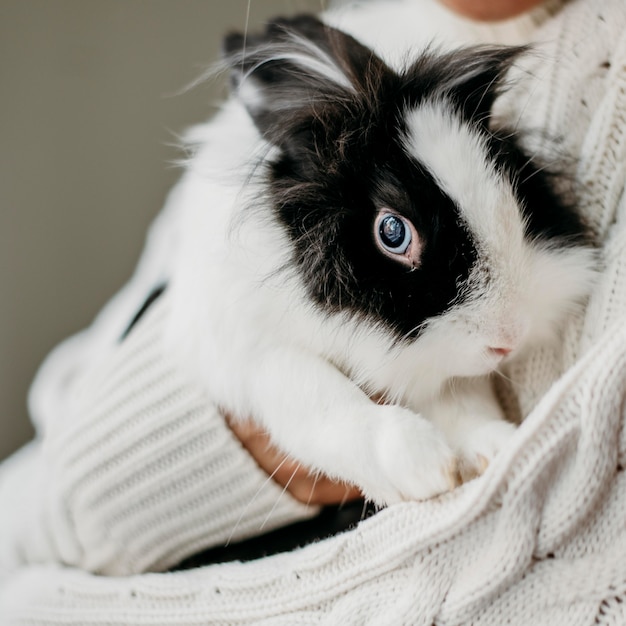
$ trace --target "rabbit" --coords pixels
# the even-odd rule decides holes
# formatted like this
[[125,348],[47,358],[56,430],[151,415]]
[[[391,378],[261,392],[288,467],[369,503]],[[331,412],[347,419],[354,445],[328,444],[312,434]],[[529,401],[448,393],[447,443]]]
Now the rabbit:
[[506,420],[492,387],[492,373],[538,345],[557,340],[564,320],[584,302],[593,284],[596,260],[589,232],[573,203],[556,193],[553,178],[523,150],[515,134],[497,126],[490,112],[495,99],[506,86],[506,73],[525,49],[516,47],[472,47],[443,53],[429,47],[401,71],[392,70],[381,57],[349,35],[309,14],[273,20],[260,35],[229,34],[224,41],[225,61],[230,71],[233,94],[211,122],[190,132],[189,143],[196,149],[175,196],[182,213],[181,250],[170,278],[171,312],[167,339],[205,393],[225,411],[241,418],[250,417],[268,432],[278,448],[313,471],[359,487],[367,499],[381,506],[434,497],[481,473],[517,428]]

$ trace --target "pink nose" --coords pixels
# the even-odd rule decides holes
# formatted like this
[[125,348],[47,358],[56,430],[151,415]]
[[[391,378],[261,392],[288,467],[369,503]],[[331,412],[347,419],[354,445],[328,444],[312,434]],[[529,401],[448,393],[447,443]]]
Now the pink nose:
[[490,347],[488,348],[491,353],[501,357],[505,357],[512,352],[512,348],[504,347]]

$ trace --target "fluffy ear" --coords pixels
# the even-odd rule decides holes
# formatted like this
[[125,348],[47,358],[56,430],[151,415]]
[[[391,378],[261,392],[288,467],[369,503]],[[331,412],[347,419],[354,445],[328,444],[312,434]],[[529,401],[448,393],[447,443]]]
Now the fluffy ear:
[[478,46],[451,53],[441,67],[445,74],[442,78],[439,90],[459,107],[460,112],[467,118],[481,123],[488,121],[495,98],[500,94],[504,86],[506,74],[515,61],[527,48],[521,47]]
[[237,33],[227,36],[224,42],[226,58],[231,68],[232,83],[259,130],[268,140],[283,147],[287,129],[290,133],[296,129],[301,141],[307,141],[306,120],[323,117],[325,109],[341,107],[342,103],[353,98],[365,78],[365,69],[371,70],[372,65],[383,66],[382,62],[367,48],[348,35],[330,27],[311,15],[301,15],[290,19],[277,19],[270,23],[262,35],[247,36]]

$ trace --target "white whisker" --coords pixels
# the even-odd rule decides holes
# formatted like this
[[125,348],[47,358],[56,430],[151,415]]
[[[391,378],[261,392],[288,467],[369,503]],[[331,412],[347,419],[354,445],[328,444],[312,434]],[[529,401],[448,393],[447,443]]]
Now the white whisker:
[[346,489],[344,495],[339,504],[339,508],[342,508],[346,503],[347,502],[350,489],[348,485],[346,485]]
[[[263,530],[265,526],[271,517],[282,497],[287,490],[293,479],[301,467],[301,463],[298,463],[291,476],[283,488],[276,501],[270,511],[267,515],[258,530]],[[288,458],[286,456],[285,460]]]
[[501,370],[497,369],[492,372],[507,382],[513,387],[517,390],[522,390],[523,388],[524,387],[519,384],[519,382],[515,381],[510,377],[505,374]]
[[319,472],[315,472],[314,477],[314,481],[310,491],[309,496],[306,503],[306,506],[310,506],[311,500],[316,486],[318,481],[319,481]]
[[[274,477],[288,459],[288,457],[285,457],[272,473],[266,479],[256,492],[249,502],[246,505],[239,516],[224,546],[228,546],[242,521],[249,508],[255,501],[262,491],[270,481],[272,481]],[[270,513],[274,511],[276,504]],[[262,523],[265,524],[267,519]]]
[[244,67],[245,61],[247,40],[249,25],[251,5],[251,0],[248,0],[246,11],[245,25],[244,30],[243,39],[243,43],[241,57],[241,62],[242,72],[244,71]]

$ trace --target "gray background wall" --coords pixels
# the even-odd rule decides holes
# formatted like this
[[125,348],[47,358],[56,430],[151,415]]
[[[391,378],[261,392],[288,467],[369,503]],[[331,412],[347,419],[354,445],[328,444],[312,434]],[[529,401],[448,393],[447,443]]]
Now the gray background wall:
[[177,157],[175,133],[207,117],[225,90],[215,83],[175,96],[217,56],[223,32],[235,28],[243,31],[249,7],[250,28],[260,24],[269,16],[301,10],[319,10],[322,0],[184,0],[0,0],[0,460],[33,436],[25,407],[27,388],[44,355],[63,338],[87,325],[103,304],[128,278],[140,251],[146,227],[158,211],[167,191],[180,174],[170,163]]

